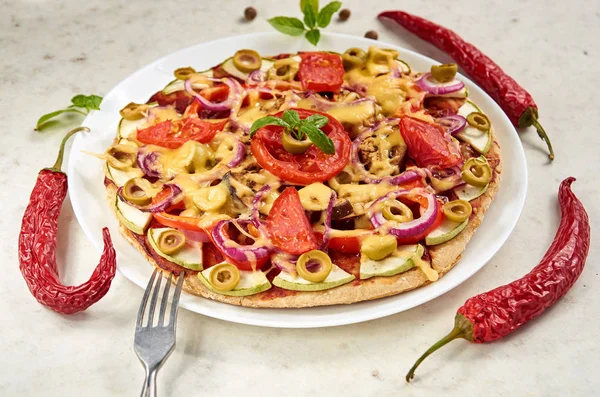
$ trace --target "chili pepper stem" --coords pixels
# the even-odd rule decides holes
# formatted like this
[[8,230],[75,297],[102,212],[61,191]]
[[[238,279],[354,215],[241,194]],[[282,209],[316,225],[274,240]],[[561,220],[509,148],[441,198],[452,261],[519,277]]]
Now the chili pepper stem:
[[64,156],[64,152],[66,143],[71,136],[80,131],[90,132],[90,128],[82,126],[74,129],[68,132],[63,139],[61,143],[56,161],[54,165],[50,168],[45,169],[55,172],[62,172],[61,169]]
[[531,122],[534,127],[535,127],[540,138],[546,142],[550,153],[549,153],[548,157],[550,160],[554,160],[554,153],[552,145],[550,140],[547,134],[544,129],[535,116],[535,115],[532,114],[531,118]]
[[424,359],[437,350],[452,341],[458,338],[462,338],[473,342],[473,324],[461,314],[457,314],[455,318],[455,325],[451,332],[433,345],[417,360],[407,374],[405,378],[407,382],[414,378],[415,371]]

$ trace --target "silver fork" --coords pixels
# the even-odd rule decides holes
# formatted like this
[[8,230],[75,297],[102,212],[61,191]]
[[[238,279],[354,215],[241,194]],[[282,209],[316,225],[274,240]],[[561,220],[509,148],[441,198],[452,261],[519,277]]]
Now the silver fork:
[[[179,299],[181,293],[184,277],[179,277],[172,300],[172,304],[168,321],[164,323],[170,287],[173,274],[169,275],[161,300],[158,323],[154,325],[154,318],[162,277],[159,270],[155,269],[146,288],[139,310],[136,325],[134,343],[134,349],[145,369],[145,380],[141,397],[157,397],[156,378],[158,372],[175,347],[175,331]],[[145,316],[146,308],[151,292],[152,296],[147,316]],[[146,317],[147,320],[143,326]]]

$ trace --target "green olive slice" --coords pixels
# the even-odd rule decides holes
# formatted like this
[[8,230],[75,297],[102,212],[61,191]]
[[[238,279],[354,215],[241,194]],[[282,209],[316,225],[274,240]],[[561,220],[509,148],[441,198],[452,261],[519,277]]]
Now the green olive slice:
[[147,110],[148,110],[149,106],[145,104],[139,104],[131,102],[120,110],[120,114],[124,119],[129,120],[138,120],[144,117]]
[[472,112],[466,118],[469,125],[478,129],[485,132],[489,131],[491,127],[491,123],[489,119],[485,114],[478,112]]
[[196,73],[195,69],[191,67],[181,67],[183,68],[179,68],[174,71],[174,75],[177,79],[182,80],[186,80],[192,75]]
[[137,147],[129,145],[122,144],[118,144],[113,146],[109,148],[105,154],[106,161],[114,168],[122,170],[133,166],[136,161],[137,151]]
[[396,238],[392,235],[371,235],[364,239],[361,246],[361,252],[371,259],[377,261],[381,260],[385,258],[397,250],[397,242]]
[[159,236],[157,243],[159,250],[165,254],[170,255],[174,254],[180,251],[185,245],[186,239],[184,234],[178,230],[170,229],[162,232]]
[[290,81],[294,79],[299,69],[299,65],[298,62],[291,58],[284,58],[276,61],[271,68],[267,71],[267,78],[271,80],[275,80]]
[[297,140],[291,135],[289,131],[284,130],[282,137],[282,144],[285,150],[290,153],[295,154],[300,154],[306,152],[312,143],[306,135],[303,140]]
[[467,183],[474,186],[483,187],[487,185],[490,181],[492,176],[492,172],[490,167],[485,158],[471,158],[463,165],[461,175],[462,179]]
[[443,206],[443,212],[446,217],[450,220],[456,222],[462,222],[469,218],[472,212],[472,207],[468,201],[462,200],[456,200],[445,203]]
[[143,206],[150,204],[152,200],[152,197],[150,197],[140,184],[140,178],[132,178],[126,182],[123,186],[122,193],[123,197],[129,202],[135,204]]
[[402,223],[408,222],[413,220],[413,214],[410,208],[406,205],[400,201],[395,199],[389,199],[384,202],[382,208],[382,214],[385,219]]
[[342,56],[343,66],[346,71],[361,67],[363,66],[366,61],[367,57],[367,53],[363,49],[359,48],[350,48],[346,50]]
[[322,251],[317,250],[313,250],[301,255],[298,259],[296,265],[296,270],[301,277],[308,281],[317,283],[325,280],[332,271],[332,262],[328,255]]
[[239,284],[240,280],[240,273],[237,267],[231,264],[227,263],[222,263],[215,266],[210,275],[210,282],[214,288],[218,291],[223,292],[227,292],[232,290]]
[[435,80],[442,83],[446,83],[451,81],[455,78],[457,71],[457,65],[453,63],[451,64],[432,65],[431,70],[431,74]]
[[240,71],[245,73],[249,73],[260,68],[262,64],[262,60],[260,56],[256,51],[247,49],[243,49],[236,52],[233,57],[233,62],[235,67]]

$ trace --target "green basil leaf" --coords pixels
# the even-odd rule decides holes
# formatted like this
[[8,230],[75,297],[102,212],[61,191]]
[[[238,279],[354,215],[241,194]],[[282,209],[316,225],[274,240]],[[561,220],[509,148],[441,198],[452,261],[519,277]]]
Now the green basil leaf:
[[82,95],[75,95],[71,100],[73,106],[85,108],[89,110],[100,110],[100,106],[102,99],[102,97],[95,95],[88,95],[90,96]]
[[291,126],[287,123],[281,119],[273,116],[267,116],[257,120],[252,124],[249,134],[252,139],[257,130],[265,126],[269,125],[273,125],[280,126],[286,128],[291,128]]
[[317,13],[318,11],[313,9],[312,5],[308,2],[307,4],[303,10],[304,16],[304,22],[307,27],[311,29],[315,27],[316,23]]
[[311,141],[322,151],[327,154],[335,154],[335,147],[332,140],[326,135],[320,129],[313,125],[308,123],[304,123],[299,129],[302,133],[306,134]]
[[309,5],[311,6],[315,14],[318,13],[319,7],[319,0],[301,0],[300,3],[300,9],[304,12],[306,6]]
[[317,18],[317,25],[323,28],[328,26],[334,13],[338,11],[342,7],[342,3],[338,1],[333,1],[328,4],[324,7],[320,11]]
[[321,128],[326,125],[327,125],[329,121],[328,118],[322,115],[318,114],[313,114],[305,119],[305,121],[320,129]]
[[281,117],[281,119],[287,123],[292,129],[300,122],[300,117],[297,111],[293,110],[288,110],[284,111]]
[[307,31],[305,36],[308,41],[315,46],[316,46],[320,39],[320,32],[318,29],[314,29],[309,31]]
[[297,18],[287,17],[280,16],[269,19],[268,22],[277,30],[285,34],[293,36],[298,36],[304,33],[305,30],[303,22]]

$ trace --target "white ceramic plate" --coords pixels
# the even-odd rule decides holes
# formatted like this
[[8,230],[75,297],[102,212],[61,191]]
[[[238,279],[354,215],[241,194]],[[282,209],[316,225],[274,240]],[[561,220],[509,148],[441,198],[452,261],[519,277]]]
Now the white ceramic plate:
[[[394,314],[416,306],[435,298],[457,286],[483,267],[505,242],[517,222],[524,204],[527,182],[525,155],[516,132],[507,117],[491,98],[465,77],[459,76],[469,89],[471,99],[491,118],[501,147],[504,163],[500,189],[483,222],[472,239],[458,264],[446,275],[437,282],[419,289],[392,297],[349,305],[296,309],[253,309],[224,304],[184,293],[181,299],[181,307],[212,317],[234,322],[263,326],[290,328],[302,328],[334,326],[361,322]],[[92,112],[82,123],[91,129],[91,133],[77,135],[70,154],[68,169],[71,202],[76,216],[87,236],[98,250],[102,249],[101,229],[108,224],[118,256],[118,269],[122,274],[141,288],[145,288],[152,270],[147,261],[120,236],[115,218],[105,199],[101,161],[81,151],[101,153],[112,143],[120,117],[119,110],[130,101],[142,103],[172,79],[172,71],[177,68],[190,65],[201,71],[219,63],[241,48],[252,48],[264,55],[315,49],[302,38],[292,38],[276,33],[260,33],[222,39],[180,50],[144,67],[125,79],[104,97],[100,111]],[[318,49],[342,52],[351,47],[367,48],[374,44],[390,48],[395,46],[352,36],[327,33],[322,36]],[[427,71],[435,61],[409,50],[397,48],[405,61],[415,70]]]

